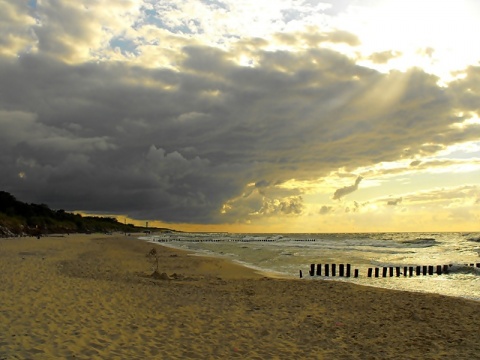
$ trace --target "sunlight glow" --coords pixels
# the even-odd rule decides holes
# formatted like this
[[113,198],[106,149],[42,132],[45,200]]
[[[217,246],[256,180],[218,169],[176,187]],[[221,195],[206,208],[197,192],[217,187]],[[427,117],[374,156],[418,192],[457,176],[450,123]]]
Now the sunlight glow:
[[362,40],[364,53],[371,53],[389,50],[400,51],[403,55],[390,60],[388,68],[395,68],[403,71],[412,66],[417,66],[444,77],[450,77],[450,71],[462,68],[467,64],[475,63],[480,56],[480,48],[474,46],[478,31],[478,18],[480,10],[476,1],[468,0],[430,0],[414,1],[376,0],[373,6],[367,8],[357,7],[349,16],[342,20],[342,25],[346,28],[352,28],[353,32],[360,35]]
[[[474,113],[470,113],[470,117],[461,122],[455,123],[454,123],[450,126],[453,128],[463,129],[470,126],[475,125],[480,125],[480,117]],[[463,117],[464,114],[462,113],[458,115],[461,117]]]

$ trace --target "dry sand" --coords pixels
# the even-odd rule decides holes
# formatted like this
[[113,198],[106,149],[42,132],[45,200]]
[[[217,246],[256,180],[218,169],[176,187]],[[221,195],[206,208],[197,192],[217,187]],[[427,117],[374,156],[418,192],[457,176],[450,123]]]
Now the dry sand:
[[[253,271],[219,259],[192,256],[187,253],[147,243],[132,237],[100,235],[71,235],[63,237],[0,239],[0,359],[304,359],[478,359],[480,355],[480,302],[434,295],[385,290],[329,281],[288,280],[267,278]],[[169,274],[169,280],[148,278],[153,269],[144,255],[153,247],[160,253],[160,271]]]

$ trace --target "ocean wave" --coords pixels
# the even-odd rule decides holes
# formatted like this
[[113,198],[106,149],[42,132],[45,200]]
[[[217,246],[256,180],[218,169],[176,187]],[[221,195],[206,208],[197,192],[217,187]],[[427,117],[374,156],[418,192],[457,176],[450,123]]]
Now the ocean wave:
[[[451,275],[458,274],[471,274],[480,276],[480,267],[476,266],[479,264],[469,263],[471,264],[455,264],[441,265],[442,273]],[[381,261],[376,261],[371,261],[371,265],[381,268],[388,268],[392,267],[394,268],[398,267],[402,269],[402,274],[405,267],[413,267],[415,273],[417,267],[420,267],[422,272],[425,265],[413,264],[394,264],[388,263]],[[428,267],[433,267],[433,271],[436,275],[437,271],[437,265],[431,266]]]
[[480,277],[480,267],[475,266],[479,264],[452,264],[449,268],[449,273],[464,274],[470,274],[479,275]]
[[434,246],[440,244],[435,238],[418,238],[411,240],[405,240],[400,243],[404,244],[417,247],[427,247]]
[[480,242],[480,236],[476,237],[467,238],[468,241],[475,242]]

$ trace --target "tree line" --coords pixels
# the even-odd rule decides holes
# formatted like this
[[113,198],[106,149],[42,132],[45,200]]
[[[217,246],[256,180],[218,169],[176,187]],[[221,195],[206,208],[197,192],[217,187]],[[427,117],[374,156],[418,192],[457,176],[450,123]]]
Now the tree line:
[[[17,200],[12,194],[4,191],[0,191],[0,236],[27,235],[37,236],[50,233],[79,233],[102,232],[139,232],[147,230],[143,227],[138,227],[132,224],[123,224],[116,219],[111,217],[84,216],[68,212],[62,209],[58,210],[50,209],[46,204],[36,204],[32,203],[28,204]],[[156,230],[169,230],[167,229],[153,229]]]

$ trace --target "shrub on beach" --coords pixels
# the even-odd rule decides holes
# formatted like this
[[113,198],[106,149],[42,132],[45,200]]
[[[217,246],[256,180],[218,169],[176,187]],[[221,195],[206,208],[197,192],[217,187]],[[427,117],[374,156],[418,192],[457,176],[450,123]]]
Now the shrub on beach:
[[146,256],[150,262],[152,262],[153,267],[154,265],[154,271],[152,275],[153,276],[157,276],[155,275],[159,274],[159,255],[156,249],[154,248],[152,248],[146,255]]

